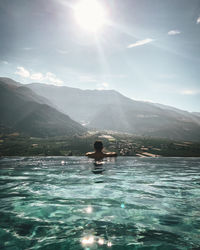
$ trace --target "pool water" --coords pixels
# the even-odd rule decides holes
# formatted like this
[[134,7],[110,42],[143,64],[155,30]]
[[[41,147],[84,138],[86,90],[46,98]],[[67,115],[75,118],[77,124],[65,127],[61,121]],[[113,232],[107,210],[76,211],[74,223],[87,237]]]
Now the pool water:
[[84,249],[88,250],[97,249],[149,249],[159,249],[163,250],[178,249],[200,249],[200,158],[145,158],[123,157],[106,161],[104,165],[105,171],[101,174],[93,174],[93,162],[85,157],[13,157],[0,159],[0,249],[49,249],[66,249]]

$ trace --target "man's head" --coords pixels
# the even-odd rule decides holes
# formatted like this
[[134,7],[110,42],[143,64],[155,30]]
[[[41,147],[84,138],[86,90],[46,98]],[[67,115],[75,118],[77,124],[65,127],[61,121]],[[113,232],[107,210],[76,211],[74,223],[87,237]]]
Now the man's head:
[[101,152],[103,148],[103,145],[102,141],[95,141],[94,145],[94,149],[98,152]]

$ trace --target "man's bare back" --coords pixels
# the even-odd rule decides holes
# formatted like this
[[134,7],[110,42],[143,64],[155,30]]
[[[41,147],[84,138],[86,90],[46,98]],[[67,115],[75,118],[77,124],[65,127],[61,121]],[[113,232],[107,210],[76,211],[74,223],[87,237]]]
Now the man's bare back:
[[115,152],[107,152],[107,153],[102,151],[103,149],[103,145],[101,141],[96,141],[94,144],[94,146],[95,152],[90,152],[86,153],[86,157],[87,155],[90,159],[91,158],[95,159],[95,161],[100,161],[104,159],[102,158],[109,157],[116,157],[117,155],[117,153]]
[[89,156],[87,157],[92,158],[96,160],[97,161],[99,161],[106,157],[115,157],[118,155],[114,152],[110,152],[106,153],[102,152],[90,152],[86,153],[86,156]]

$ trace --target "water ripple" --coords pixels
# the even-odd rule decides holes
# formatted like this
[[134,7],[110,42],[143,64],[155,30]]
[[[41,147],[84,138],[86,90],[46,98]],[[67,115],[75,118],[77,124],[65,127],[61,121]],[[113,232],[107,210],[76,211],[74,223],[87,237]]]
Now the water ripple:
[[151,249],[200,249],[200,209],[200,192],[199,188],[200,182],[200,158],[159,158],[155,159],[149,158],[119,157],[116,162],[105,162],[106,171],[101,175],[94,175],[92,172],[93,162],[84,157],[13,157],[0,159],[0,249],[7,249],[84,249]]

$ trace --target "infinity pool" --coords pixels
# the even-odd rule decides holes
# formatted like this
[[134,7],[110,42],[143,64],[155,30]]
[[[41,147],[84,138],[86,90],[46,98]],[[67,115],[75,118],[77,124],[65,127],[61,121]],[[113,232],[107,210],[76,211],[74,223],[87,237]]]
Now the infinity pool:
[[106,170],[101,174],[92,174],[93,162],[85,157],[21,157],[17,158],[4,158],[0,160],[0,249],[20,250],[25,249],[64,249],[85,249],[89,250],[96,249],[115,249],[119,250],[128,249],[159,249],[163,250],[178,249],[200,249],[200,158],[147,158],[119,157],[114,161],[106,161],[104,165]]

